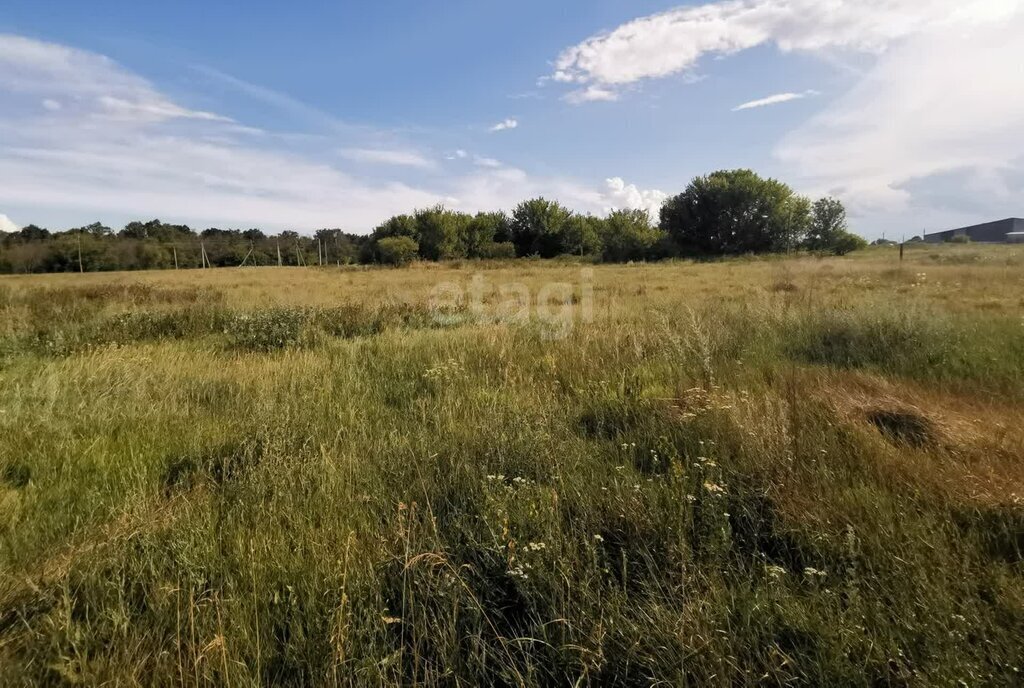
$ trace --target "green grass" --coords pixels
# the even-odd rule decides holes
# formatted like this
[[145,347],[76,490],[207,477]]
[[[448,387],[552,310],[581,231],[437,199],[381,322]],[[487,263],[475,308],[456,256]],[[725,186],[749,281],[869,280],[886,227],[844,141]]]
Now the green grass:
[[[425,304],[436,282],[470,280],[474,267],[347,272],[258,270],[191,273],[187,288],[172,275],[17,280],[0,283],[3,352],[0,382],[0,684],[283,685],[1014,685],[1024,651],[1024,436],[1018,424],[1024,398],[1020,282],[1004,284],[998,260],[928,264],[928,285],[912,288],[919,265],[897,272],[881,253],[867,257],[596,268],[594,319],[555,339],[541,321],[507,322],[460,311],[438,318]],[[488,278],[538,284],[576,279],[573,265],[488,267]]]

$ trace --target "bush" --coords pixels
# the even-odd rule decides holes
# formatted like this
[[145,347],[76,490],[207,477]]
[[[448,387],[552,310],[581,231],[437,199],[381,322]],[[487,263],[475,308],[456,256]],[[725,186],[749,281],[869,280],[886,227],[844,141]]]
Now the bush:
[[840,256],[845,255],[854,251],[866,248],[868,245],[867,241],[858,235],[848,232],[840,232],[833,240],[830,249],[834,254]]
[[495,259],[511,259],[516,257],[516,250],[515,245],[511,242],[490,242],[480,247],[479,254],[480,258]]
[[409,264],[417,257],[419,249],[418,243],[410,237],[397,236],[381,239],[377,243],[378,254],[382,263],[397,266],[403,266]]
[[234,349],[261,352],[267,352],[297,346],[303,343],[309,316],[307,312],[301,309],[289,308],[277,308],[269,310],[237,315],[229,322],[227,330],[230,344]]
[[956,235],[949,239],[947,243],[958,244],[968,244],[972,242],[969,236],[965,234]]

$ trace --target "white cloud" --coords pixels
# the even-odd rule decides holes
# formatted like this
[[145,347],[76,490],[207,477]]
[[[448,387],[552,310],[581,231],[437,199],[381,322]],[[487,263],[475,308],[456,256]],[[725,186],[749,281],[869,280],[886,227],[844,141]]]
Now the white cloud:
[[[909,40],[885,54],[853,89],[829,105],[824,111],[786,136],[775,153],[800,179],[802,186],[810,191],[839,194],[862,213],[910,211],[914,199],[906,183],[958,170],[991,180],[1016,167],[1024,157],[1024,89],[1020,69],[1020,36],[1024,30],[1024,13],[985,26],[943,27]],[[999,185],[981,183],[974,190],[962,189],[963,194],[976,195],[976,200],[998,201]],[[921,182],[911,185],[921,191]]]
[[145,122],[179,118],[227,122],[228,118],[207,112],[190,110],[174,104],[153,88],[149,82],[121,68],[109,58],[69,47],[9,34],[0,34],[0,89],[11,94],[57,96],[43,98],[44,107],[52,111],[60,110],[65,101],[73,102],[76,108],[93,119],[112,118]]
[[498,123],[490,128],[489,131],[493,132],[497,132],[519,128],[519,122],[515,119],[509,118]]
[[[0,35],[0,205],[53,226],[58,215],[70,226],[100,217],[112,223],[134,217],[160,217],[202,226],[254,226],[308,230],[329,225],[367,231],[389,215],[439,203],[468,212],[512,207],[522,199],[540,195],[557,198],[577,210],[596,211],[605,203],[599,191],[559,177],[534,177],[519,169],[483,165],[462,176],[433,174],[417,185],[399,179],[371,183],[336,166],[339,149],[365,161],[390,163],[395,170],[422,165],[414,146],[377,149],[357,144],[382,133],[351,126],[288,97],[208,70],[201,73],[266,107],[272,107],[311,129],[281,135],[245,126],[217,113],[176,102],[150,82],[106,58],[93,53],[16,36]],[[64,106],[38,117],[40,101],[53,100]],[[458,160],[472,157],[461,148],[452,154]]]
[[458,149],[453,152],[445,156],[447,160],[451,161],[464,159],[468,157],[468,152],[462,149]]
[[556,61],[552,80],[596,88],[602,92],[647,79],[660,78],[691,71],[704,56],[728,55],[769,43],[785,52],[845,49],[879,53],[896,40],[939,26],[966,27],[1010,16],[1019,5],[1019,0],[792,0],[725,0],[697,6],[685,6],[631,21],[610,32],[597,35],[563,51]]
[[620,209],[640,209],[648,211],[652,218],[656,218],[664,201],[668,198],[668,194],[656,189],[643,190],[632,184],[627,184],[622,178],[614,177],[606,180],[602,200],[605,212]]
[[340,156],[352,161],[375,164],[379,164],[429,169],[434,167],[434,162],[415,150],[405,150],[353,148],[346,148],[339,151]]
[[572,91],[565,95],[563,99],[572,104],[580,104],[590,102],[607,101],[605,102],[615,101],[619,99],[618,93],[610,89],[594,85],[591,85],[585,88]]
[[817,95],[817,91],[810,90],[800,93],[789,92],[776,94],[763,98],[746,102],[733,108],[733,112],[764,107],[806,98],[812,96]]
[[11,220],[7,215],[0,213],[0,232],[9,233],[19,231],[20,227]]
[[474,156],[474,164],[479,167],[483,167],[495,169],[502,167],[502,163],[494,158],[479,156]]

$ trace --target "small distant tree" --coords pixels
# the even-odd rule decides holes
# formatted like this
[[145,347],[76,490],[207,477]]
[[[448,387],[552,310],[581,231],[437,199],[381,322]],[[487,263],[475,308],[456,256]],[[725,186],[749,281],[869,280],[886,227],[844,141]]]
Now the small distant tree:
[[409,236],[395,236],[381,239],[376,242],[379,259],[382,263],[395,266],[403,266],[412,262],[417,256],[419,252],[419,244]]
[[846,209],[840,200],[830,197],[826,197],[818,200],[813,204],[809,229],[804,242],[805,248],[814,251],[820,251],[831,250],[842,235],[848,231]]
[[765,179],[750,170],[730,170],[695,178],[683,193],[667,200],[661,209],[659,226],[675,240],[683,253],[699,255],[721,255],[783,251],[795,247],[807,232],[810,212],[808,200],[794,193],[790,186],[773,179]]
[[41,242],[47,240],[51,235],[50,231],[44,228],[39,227],[33,224],[28,224],[14,234],[21,240],[28,242]]

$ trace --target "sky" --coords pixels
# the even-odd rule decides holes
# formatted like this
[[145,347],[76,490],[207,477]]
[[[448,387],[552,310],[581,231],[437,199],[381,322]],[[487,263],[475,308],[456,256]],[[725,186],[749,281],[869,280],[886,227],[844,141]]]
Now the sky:
[[31,223],[60,230],[99,221],[117,228],[133,219],[153,219],[204,227],[312,230],[328,226],[365,233],[391,215],[440,203],[462,211],[510,209],[522,199],[545,195],[581,212],[605,213],[614,208],[657,209],[666,197],[681,192],[693,177],[719,169],[748,168],[785,181],[803,195],[839,197],[849,209],[851,229],[868,238],[895,237],[1024,214],[1024,0],[718,0],[714,1],[586,0],[495,2],[488,0],[381,0],[377,2],[201,2],[149,3],[6,0],[0,8],[0,230]]

